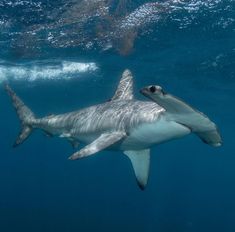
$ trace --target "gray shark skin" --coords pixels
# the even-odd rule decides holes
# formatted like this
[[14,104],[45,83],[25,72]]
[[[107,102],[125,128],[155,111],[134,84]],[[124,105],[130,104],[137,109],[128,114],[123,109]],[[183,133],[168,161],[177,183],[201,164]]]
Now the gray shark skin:
[[111,100],[102,104],[89,107],[73,112],[57,115],[52,115],[37,119],[33,113],[13,91],[8,85],[5,86],[6,90],[10,96],[17,113],[21,122],[22,129],[14,145],[17,146],[25,141],[34,129],[40,129],[50,136],[58,136],[66,139],[76,148],[79,143],[88,144],[68,158],[74,160],[94,154],[102,150],[121,150],[131,161],[138,184],[141,189],[144,189],[148,180],[150,161],[150,149],[153,145],[165,142],[174,139],[182,137],[192,132],[199,136],[205,142],[213,146],[217,146],[221,145],[221,139],[215,124],[210,121],[208,117],[195,110],[182,101],[170,95],[164,95],[161,87],[152,86],[143,88],[141,92],[153,101],[143,101],[135,100],[133,96],[133,78],[129,70],[125,70],[115,93]]

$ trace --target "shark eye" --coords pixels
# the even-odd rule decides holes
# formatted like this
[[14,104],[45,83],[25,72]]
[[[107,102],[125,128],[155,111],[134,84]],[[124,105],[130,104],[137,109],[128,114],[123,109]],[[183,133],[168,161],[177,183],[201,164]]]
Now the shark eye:
[[156,87],[155,86],[151,86],[149,89],[151,93],[154,93],[156,91]]

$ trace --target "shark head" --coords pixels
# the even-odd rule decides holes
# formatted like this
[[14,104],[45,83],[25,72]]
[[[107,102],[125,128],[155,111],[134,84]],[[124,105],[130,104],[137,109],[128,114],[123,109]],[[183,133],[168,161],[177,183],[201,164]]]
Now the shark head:
[[152,85],[142,88],[140,91],[143,95],[150,99],[165,109],[169,117],[170,115],[170,119],[178,123],[187,127],[198,136],[200,137],[202,141],[212,146],[216,147],[222,145],[222,140],[216,124],[213,122],[205,115],[180,99],[179,98],[165,92],[160,86],[156,85]]

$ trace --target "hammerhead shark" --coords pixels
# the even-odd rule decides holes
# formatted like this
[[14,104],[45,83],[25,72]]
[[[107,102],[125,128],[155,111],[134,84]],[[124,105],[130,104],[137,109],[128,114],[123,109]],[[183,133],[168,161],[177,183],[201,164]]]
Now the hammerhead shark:
[[5,88],[12,100],[14,106],[21,122],[22,128],[18,137],[15,142],[14,147],[24,142],[29,136],[34,129],[40,129],[52,136],[58,136],[66,139],[76,147],[81,143],[85,145],[84,147],[70,156],[69,159],[74,160],[92,155],[102,150],[119,150],[129,157],[132,164],[138,185],[143,190],[147,183],[149,174],[150,160],[150,148],[155,145],[193,133],[197,135],[202,141],[212,146],[220,146],[222,141],[216,125],[204,114],[196,110],[181,100],[165,92],[160,86],[152,85],[143,88],[139,91],[151,101],[142,101],[134,99],[133,90],[133,76],[129,70],[125,70],[114,95],[110,100],[104,103],[92,106],[76,111],[63,114],[46,116],[38,119],[33,112],[32,112],[6,83]]

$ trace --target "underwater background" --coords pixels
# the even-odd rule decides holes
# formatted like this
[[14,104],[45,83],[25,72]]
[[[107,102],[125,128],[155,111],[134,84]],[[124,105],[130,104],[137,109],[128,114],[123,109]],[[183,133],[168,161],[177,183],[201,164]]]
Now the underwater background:
[[[169,0],[155,1],[131,0],[0,0],[0,7],[0,135],[0,232],[22,231],[26,232],[49,231],[98,231],[195,232],[235,232],[235,151],[234,147],[235,115],[235,0]],[[3,88],[3,83],[8,82],[15,91],[37,116],[67,112],[107,101],[113,95],[124,68],[130,69],[134,75],[135,95],[137,99],[147,100],[139,93],[141,87],[153,84],[160,85],[168,92],[176,95],[206,114],[218,125],[223,139],[223,146],[218,148],[211,147],[201,142],[196,136],[192,135],[153,147],[151,154],[151,169],[147,188],[143,192],[138,188],[130,162],[121,152],[104,151],[85,159],[73,161],[67,159],[74,151],[70,144],[63,139],[46,137],[41,131],[35,131],[25,143],[13,150],[12,146],[20,129],[20,124],[9,99]]]

